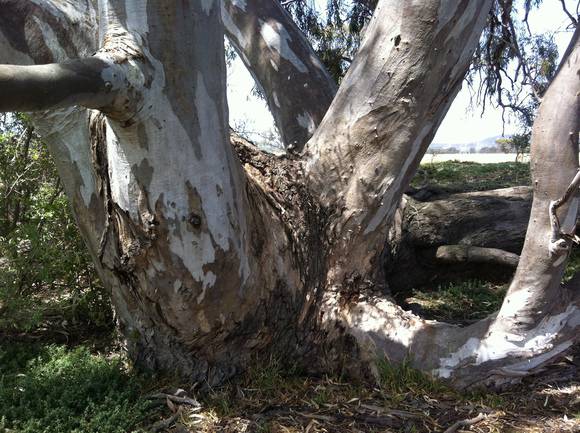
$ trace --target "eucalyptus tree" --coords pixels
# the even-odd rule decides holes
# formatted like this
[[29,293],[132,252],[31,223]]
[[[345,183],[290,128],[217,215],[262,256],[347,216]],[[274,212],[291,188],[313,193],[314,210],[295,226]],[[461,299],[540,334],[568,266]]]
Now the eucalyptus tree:
[[[453,382],[458,387],[517,379],[561,355],[577,340],[580,315],[577,290],[559,286],[578,210],[577,193],[580,47],[577,30],[556,76],[545,94],[532,138],[534,199],[526,243],[505,302],[497,314],[465,328],[424,320],[403,310],[383,294],[382,258],[401,228],[397,213],[403,193],[461,84],[486,23],[492,0],[423,0],[410,2],[379,0],[357,54],[338,90],[305,38],[274,0],[227,0],[186,0],[179,2],[132,0],[69,1],[0,0],[0,111],[32,111],[36,128],[51,149],[79,226],[104,284],[109,287],[129,353],[137,363],[151,368],[175,370],[190,379],[215,384],[237,373],[255,356],[274,354],[319,371],[339,369],[358,375],[374,375],[376,360],[384,356],[394,362],[409,357],[414,366]],[[263,88],[289,151],[283,156],[272,156],[229,134],[225,91],[224,32],[228,34]]]

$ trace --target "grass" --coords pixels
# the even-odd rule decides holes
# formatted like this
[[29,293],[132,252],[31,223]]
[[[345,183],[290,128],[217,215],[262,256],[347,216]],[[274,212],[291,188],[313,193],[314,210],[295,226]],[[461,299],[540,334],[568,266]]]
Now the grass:
[[442,382],[422,372],[411,367],[409,360],[405,360],[403,363],[399,364],[392,363],[384,359],[378,360],[377,367],[380,378],[381,389],[389,398],[410,392],[418,394],[431,394],[454,393],[454,391]]
[[[489,414],[489,418],[478,424],[474,431],[527,433],[542,431],[573,432],[580,424],[562,423],[562,413],[572,420],[577,412],[571,404],[576,394],[564,392],[557,393],[557,388],[545,383],[526,385],[502,394],[480,391],[461,394],[442,382],[412,368],[409,362],[394,364],[384,360],[378,361],[379,386],[373,386],[366,382],[344,381],[335,376],[309,377],[292,370],[284,370],[276,360],[257,364],[245,375],[219,389],[215,390],[202,400],[202,408],[191,421],[186,415],[182,421],[189,431],[208,432],[236,432],[241,431],[298,433],[305,432],[410,432],[444,431],[457,420],[472,418],[479,413]],[[546,401],[545,390],[559,395]],[[548,430],[536,430],[536,425],[546,425]]]
[[[290,432],[400,432],[444,431],[457,420],[471,418],[479,413],[491,414],[489,419],[477,425],[485,431],[533,432],[524,428],[538,416],[557,418],[555,426],[562,427],[562,414],[567,414],[570,427],[577,412],[573,404],[576,393],[557,393],[555,388],[544,384],[500,395],[484,392],[461,394],[442,383],[412,368],[408,362],[398,365],[382,360],[378,362],[379,387],[365,382],[345,381],[336,376],[310,377],[293,368],[287,369],[276,359],[258,361],[246,374],[218,389],[199,395],[201,409],[170,404],[155,407],[144,397],[157,386],[167,389],[167,380],[151,382],[151,378],[131,371],[120,356],[113,354],[93,353],[86,347],[69,348],[62,346],[11,342],[0,346],[0,433],[99,433],[146,432],[154,419],[167,419],[175,414],[173,422],[159,432]],[[191,384],[181,384],[181,388],[191,390]],[[545,390],[550,391],[550,400],[546,400]]]
[[571,253],[568,259],[566,267],[563,278],[563,281],[566,282],[570,281],[575,274],[580,272],[580,252],[578,246],[574,245]]
[[141,397],[146,382],[145,378],[130,372],[119,357],[108,358],[102,355],[91,354],[85,346],[71,349],[61,345],[47,345],[11,342],[0,344],[0,432],[39,433],[110,433],[143,432],[142,426],[152,414],[150,402]]
[[[426,318],[454,322],[467,322],[485,317],[497,310],[500,306],[507,289],[507,285],[499,285],[479,280],[467,280],[451,283],[445,283],[430,289],[423,288],[412,290],[410,296],[406,294],[406,299],[402,300],[404,304],[414,307]],[[411,184],[417,188],[428,185],[435,185],[453,191],[476,191],[510,187],[524,185],[531,185],[529,163],[511,162],[482,164],[474,162],[447,161],[438,163],[429,163],[421,165]],[[563,281],[569,281],[576,272],[580,272],[580,254],[575,247],[568,262]]]
[[436,185],[454,191],[479,191],[525,185],[531,185],[529,164],[517,162],[494,163],[484,164],[473,162],[446,161],[446,162],[422,164],[410,185],[417,188],[427,185]]
[[441,284],[431,290],[425,289],[413,289],[411,295],[402,301],[408,306],[418,308],[422,316],[428,319],[441,320],[449,322],[464,322],[483,318],[498,310],[502,303],[508,285],[500,285],[480,280],[468,280]]
[[[444,321],[451,323],[468,323],[485,317],[499,310],[509,285],[508,283],[501,284],[475,279],[451,282],[439,284],[433,288],[417,288],[402,294],[400,301],[406,308],[410,308],[426,319]],[[575,247],[568,261],[563,278],[564,283],[568,282],[576,273],[580,272],[580,252]]]

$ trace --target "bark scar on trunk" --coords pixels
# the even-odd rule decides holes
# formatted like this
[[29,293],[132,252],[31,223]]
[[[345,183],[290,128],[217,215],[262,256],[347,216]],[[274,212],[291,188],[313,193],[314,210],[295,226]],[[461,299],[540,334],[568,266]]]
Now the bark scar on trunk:
[[[579,169],[562,197],[555,201],[550,201],[549,208],[550,220],[552,228],[552,233],[549,246],[550,254],[555,257],[567,254],[569,252],[572,241],[577,243],[580,239],[575,233],[577,223],[578,209],[579,204],[578,199],[580,183],[580,169]],[[567,204],[569,204],[564,220],[562,225],[557,214],[558,209]]]

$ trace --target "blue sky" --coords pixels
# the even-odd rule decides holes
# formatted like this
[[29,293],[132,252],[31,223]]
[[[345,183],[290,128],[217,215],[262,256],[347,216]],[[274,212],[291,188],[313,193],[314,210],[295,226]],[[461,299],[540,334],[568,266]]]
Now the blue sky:
[[[463,89],[458,95],[439,129],[433,142],[454,144],[478,141],[493,136],[501,134],[504,127],[506,135],[517,131],[518,127],[514,122],[502,124],[501,110],[488,106],[483,116],[481,114],[481,107],[470,105],[470,94],[465,84]],[[260,135],[266,134],[273,129],[273,119],[266,106],[265,102],[251,95],[254,81],[238,58],[228,70],[228,98],[230,110],[230,125],[245,124],[246,129],[255,132],[253,139],[261,142]],[[532,13],[529,21],[532,32],[556,31],[555,36],[560,52],[564,52],[572,33],[564,31],[569,22],[567,17],[563,14],[559,0],[544,0],[540,8]],[[576,0],[566,0],[569,10],[574,11],[576,7]],[[324,7],[326,0],[316,0],[316,4],[320,7]]]

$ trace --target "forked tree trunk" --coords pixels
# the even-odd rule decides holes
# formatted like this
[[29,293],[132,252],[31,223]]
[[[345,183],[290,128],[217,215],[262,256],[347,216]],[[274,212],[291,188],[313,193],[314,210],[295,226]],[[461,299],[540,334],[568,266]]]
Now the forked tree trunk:
[[[104,283],[111,289],[117,315],[131,355],[141,366],[176,371],[194,381],[216,384],[243,368],[251,357],[264,353],[281,355],[315,369],[345,369],[355,374],[371,373],[378,356],[398,361],[409,355],[416,366],[465,386],[528,371],[562,353],[575,339],[580,320],[576,300],[563,304],[559,285],[566,241],[559,232],[568,230],[568,219],[551,229],[548,205],[562,195],[577,167],[578,109],[578,46],[576,34],[572,50],[545,98],[534,135],[535,200],[526,244],[516,277],[499,315],[465,329],[423,321],[375,294],[382,290],[381,253],[400,200],[421,158],[459,88],[484,24],[492,1],[462,0],[380,1],[360,51],[321,124],[302,153],[276,158],[228,136],[221,2],[214,0],[172,2],[100,0],[97,14],[88,2],[1,0],[0,51],[2,62],[24,65],[54,63],[48,66],[0,66],[0,92],[12,95],[2,101],[2,109],[50,110],[35,113],[35,122],[54,155],[80,227]],[[258,80],[267,80],[274,92],[277,73],[319,64],[309,49],[299,46],[282,23],[240,18],[261,32],[252,49],[268,46],[272,69],[264,73],[264,63],[246,55]],[[301,100],[293,98],[284,110],[269,92],[269,102],[285,113],[299,113]],[[293,137],[287,117],[280,113],[278,125],[284,136]],[[238,15],[252,1],[225,2]],[[556,212],[575,216],[577,205],[565,203]],[[548,178],[545,172],[557,166],[558,173]],[[20,93],[8,93],[18,84]]]

